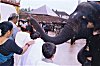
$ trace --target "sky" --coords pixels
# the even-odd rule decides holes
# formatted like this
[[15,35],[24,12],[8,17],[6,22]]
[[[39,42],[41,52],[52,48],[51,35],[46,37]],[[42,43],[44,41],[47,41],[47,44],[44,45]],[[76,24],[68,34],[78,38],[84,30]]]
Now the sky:
[[[76,8],[78,4],[78,2],[79,0],[21,0],[21,3],[20,4],[21,8],[29,8],[30,7],[32,9],[36,9],[44,5],[47,5],[49,8],[60,11],[64,11],[69,14],[71,14]],[[86,1],[88,0],[80,0],[80,3],[81,2]]]

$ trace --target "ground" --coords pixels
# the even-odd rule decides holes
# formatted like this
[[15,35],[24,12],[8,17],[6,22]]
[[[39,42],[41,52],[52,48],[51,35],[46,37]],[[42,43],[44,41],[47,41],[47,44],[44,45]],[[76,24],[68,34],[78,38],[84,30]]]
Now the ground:
[[[60,65],[61,66],[80,66],[82,65],[78,62],[77,57],[77,55],[80,49],[84,46],[86,42],[85,43],[85,39],[82,39],[78,40],[74,43],[76,44],[71,46],[70,44],[70,40],[60,45],[57,45],[57,51],[55,55],[54,62],[55,63]],[[56,34],[52,32],[47,33],[51,36],[54,36]]]

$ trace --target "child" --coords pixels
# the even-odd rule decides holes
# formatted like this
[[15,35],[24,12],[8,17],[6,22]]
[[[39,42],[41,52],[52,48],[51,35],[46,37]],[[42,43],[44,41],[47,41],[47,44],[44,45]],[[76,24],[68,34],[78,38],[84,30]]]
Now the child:
[[56,45],[52,43],[48,42],[47,42],[45,43],[44,43],[42,47],[42,51],[43,55],[45,58],[42,59],[42,61],[37,62],[36,66],[59,66],[55,64],[54,65],[53,60],[56,50]]

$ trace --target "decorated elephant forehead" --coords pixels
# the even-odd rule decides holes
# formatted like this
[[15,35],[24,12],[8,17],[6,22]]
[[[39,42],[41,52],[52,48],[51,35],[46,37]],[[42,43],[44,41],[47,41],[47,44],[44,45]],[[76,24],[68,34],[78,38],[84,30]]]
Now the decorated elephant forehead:
[[93,31],[93,35],[98,35],[99,34],[100,36],[100,29]]
[[94,26],[93,22],[88,22],[87,27],[88,28],[94,28]]

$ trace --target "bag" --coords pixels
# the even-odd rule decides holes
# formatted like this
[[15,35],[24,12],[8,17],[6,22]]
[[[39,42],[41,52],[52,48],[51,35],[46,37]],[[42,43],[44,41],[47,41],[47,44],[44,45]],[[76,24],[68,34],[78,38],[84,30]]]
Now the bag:
[[5,62],[10,59],[11,59],[11,55],[12,57],[14,53],[12,53],[7,56],[5,56],[0,53],[0,64],[4,63]]

